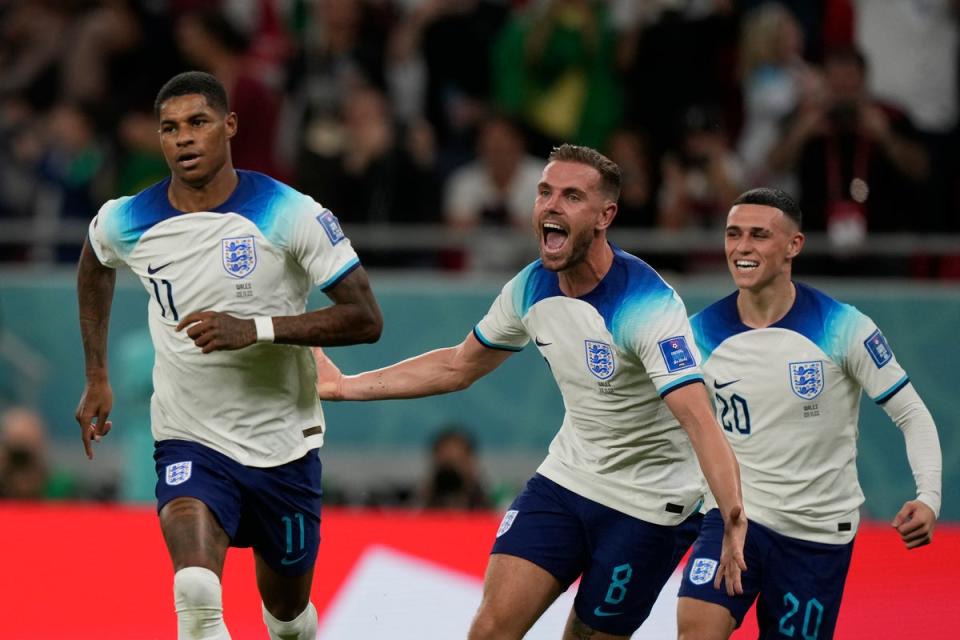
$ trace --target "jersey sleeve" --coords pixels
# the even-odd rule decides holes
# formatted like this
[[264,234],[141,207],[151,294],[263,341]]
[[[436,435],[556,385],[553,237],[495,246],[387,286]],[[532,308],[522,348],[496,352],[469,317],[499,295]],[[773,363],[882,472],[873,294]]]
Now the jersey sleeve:
[[529,336],[517,310],[516,300],[519,284],[519,275],[505,285],[485,316],[474,328],[473,332],[475,337],[485,346],[489,348],[511,351],[521,351],[529,341]]
[[115,244],[116,234],[112,232],[119,223],[118,200],[111,200],[103,205],[91,222],[88,228],[88,237],[90,245],[98,259],[105,266],[115,268],[121,266],[124,262]]
[[304,196],[306,206],[295,214],[288,242],[288,247],[291,254],[309,275],[314,285],[325,291],[334,287],[347,275],[360,265],[359,259],[349,240],[344,233],[335,215],[328,209],[324,208],[308,197]]
[[639,307],[633,312],[638,315],[631,324],[635,328],[633,338],[633,350],[641,360],[646,371],[661,397],[665,397],[671,391],[691,383],[702,382],[704,378],[699,366],[700,357],[683,302],[672,289],[668,289],[652,301]]
[[858,311],[859,317],[848,344],[844,365],[849,375],[856,379],[869,397],[879,404],[883,404],[906,386],[909,382],[909,378],[896,359],[892,350],[883,334],[870,318]]

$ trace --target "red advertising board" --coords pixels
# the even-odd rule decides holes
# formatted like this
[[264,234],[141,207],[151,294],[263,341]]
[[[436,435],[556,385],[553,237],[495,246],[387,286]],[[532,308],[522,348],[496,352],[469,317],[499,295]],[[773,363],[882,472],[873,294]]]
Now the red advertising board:
[[[172,575],[154,511],[149,508],[0,503],[0,552],[3,560],[0,639],[86,639],[175,638],[176,626],[172,602]],[[382,512],[327,509],[324,513],[323,535],[313,597],[320,615],[320,639],[406,637],[445,639],[463,637],[477,603],[487,554],[500,518],[494,514],[468,515],[396,511]],[[957,559],[960,555],[960,525],[940,525],[932,546],[907,553],[893,531],[881,523],[866,523],[858,536],[837,635],[840,639],[945,639],[957,637],[960,617]],[[232,635],[236,639],[265,637],[249,550],[230,550],[223,580],[225,616]],[[675,591],[666,588],[646,630],[636,638],[669,637]],[[565,597],[527,637],[557,638],[568,609],[570,594]],[[756,638],[752,613],[735,638]]]

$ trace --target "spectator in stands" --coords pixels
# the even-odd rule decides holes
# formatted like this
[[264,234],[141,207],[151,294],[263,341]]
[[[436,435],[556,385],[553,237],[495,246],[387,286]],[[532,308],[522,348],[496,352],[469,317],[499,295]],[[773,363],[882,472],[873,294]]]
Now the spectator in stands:
[[718,228],[723,224],[727,203],[733,200],[741,189],[744,179],[743,169],[738,157],[730,148],[726,133],[716,110],[706,107],[690,107],[682,118],[679,144],[663,158],[662,181],[659,197],[659,226],[666,229],[680,229],[689,227]]
[[26,500],[71,497],[74,493],[72,480],[62,473],[54,473],[50,468],[46,430],[41,417],[34,411],[21,407],[9,409],[0,415],[0,498]]
[[433,150],[430,132],[422,130],[426,125],[406,131],[398,131],[393,121],[390,106],[381,91],[371,86],[361,86],[350,91],[346,97],[341,121],[337,128],[328,132],[330,137],[318,150],[303,149],[298,166],[298,187],[332,210],[338,211],[341,221],[348,223],[399,223],[435,220],[439,206],[439,191],[433,172]]
[[536,134],[531,146],[535,153],[544,155],[560,140],[602,148],[622,117],[622,91],[615,71],[616,33],[612,28],[606,3],[593,0],[548,0],[541,3],[532,3],[511,17],[492,46],[495,106],[520,120]]
[[468,229],[481,225],[505,226],[527,229],[530,215],[530,193],[536,190],[545,162],[527,153],[523,134],[508,117],[492,116],[485,121],[479,129],[477,140],[477,160],[460,168],[451,175],[446,187],[444,214],[447,223],[457,228]]
[[[42,140],[42,152],[35,167],[38,177],[40,190],[33,206],[36,233],[53,236],[60,221],[88,221],[96,210],[97,204],[110,193],[110,166],[111,150],[106,140],[97,131],[94,106],[65,101],[57,104],[46,114]],[[33,252],[33,259],[49,260],[55,258],[61,262],[73,262],[79,257],[82,240],[78,238],[74,244],[58,245],[55,252],[39,248]]]
[[476,455],[476,446],[470,433],[458,425],[451,425],[439,432],[432,441],[430,452],[430,467],[418,498],[419,505],[431,509],[452,509],[465,510],[488,509],[491,505],[479,469],[479,464]]
[[825,60],[826,91],[822,98],[804,102],[787,122],[780,139],[771,152],[770,165],[776,171],[796,170],[800,181],[801,205],[809,231],[827,231],[838,246],[856,246],[863,242],[868,231],[916,230],[928,223],[916,206],[929,170],[928,158],[922,146],[917,142],[915,129],[904,114],[891,106],[879,104],[866,90],[866,59],[852,47],[829,52]]
[[284,179],[286,173],[278,163],[277,132],[281,104],[276,89],[268,84],[268,79],[261,75],[262,69],[247,56],[249,38],[222,13],[215,10],[206,9],[182,14],[176,25],[177,43],[185,57],[203,70],[215,75],[226,87],[231,106],[242,123],[231,145],[233,161],[238,168],[258,171],[279,179]]
[[52,103],[56,96],[57,84],[55,80],[66,41],[66,36],[77,8],[66,2],[51,0],[39,0],[34,2],[4,3],[4,9],[0,15],[0,96],[21,95],[35,108],[44,108]]
[[925,2],[889,2],[882,0],[856,0],[855,5],[855,41],[870,62],[871,71],[868,81],[871,93],[879,99],[901,105],[918,130],[930,158],[930,191],[929,205],[933,212],[931,226],[943,231],[960,232],[960,130],[958,124],[960,109],[960,4],[957,0],[933,0]]
[[282,132],[281,145],[285,157],[299,164],[304,153],[323,156],[335,153],[337,144],[341,137],[340,129],[344,100],[356,87],[369,85],[385,91],[385,50],[389,37],[389,16],[382,15],[385,9],[354,0],[317,0],[306,5],[308,13],[306,24],[300,36],[299,51],[291,61],[287,74],[289,103],[285,115],[289,123]]
[[740,111],[734,74],[739,23],[733,0],[648,0],[643,2],[622,2],[630,7],[629,19],[624,18],[624,30],[620,38],[618,55],[625,93],[625,111],[628,124],[648,132],[651,149],[657,159],[673,142],[673,132],[667,124],[692,105],[711,104],[721,105],[731,126],[737,123],[732,117]]
[[633,129],[621,128],[613,131],[607,146],[607,156],[621,167],[622,185],[618,207],[617,224],[621,227],[654,227],[657,223],[656,193],[651,156],[647,136]]
[[509,7],[499,0],[424,0],[411,9],[395,30],[391,48],[391,56],[394,65],[405,64],[408,69],[414,64],[420,64],[423,85],[418,100],[419,113],[427,118],[436,130],[440,169],[462,165],[473,157],[474,148],[473,139],[489,110],[492,80],[490,46],[509,15]]
[[774,186],[792,192],[797,192],[796,178],[790,172],[773,176],[767,163],[770,151],[779,138],[781,122],[795,110],[804,96],[818,90],[823,79],[803,59],[803,33],[794,15],[782,3],[770,2],[759,6],[745,16],[740,40],[740,78],[743,89],[744,119],[737,147],[745,169],[747,186]]

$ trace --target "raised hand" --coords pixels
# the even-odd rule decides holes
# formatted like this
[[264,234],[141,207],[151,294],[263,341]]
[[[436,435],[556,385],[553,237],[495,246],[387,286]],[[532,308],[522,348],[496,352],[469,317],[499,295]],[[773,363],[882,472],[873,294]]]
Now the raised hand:
[[317,396],[323,400],[338,400],[342,399],[342,388],[343,376],[341,372],[319,347],[312,347],[311,349],[316,364],[317,374],[317,381],[316,386]]

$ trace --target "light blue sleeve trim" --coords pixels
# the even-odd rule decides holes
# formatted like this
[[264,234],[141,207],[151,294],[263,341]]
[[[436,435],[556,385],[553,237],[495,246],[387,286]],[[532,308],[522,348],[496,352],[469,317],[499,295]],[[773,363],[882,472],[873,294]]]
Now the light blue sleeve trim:
[[657,391],[662,399],[664,397],[670,392],[682,386],[697,382],[704,382],[704,378],[702,374],[696,373],[698,374],[690,374],[674,380],[669,383],[662,388]]
[[320,289],[325,291],[333,286],[341,279],[351,271],[358,267],[360,262],[358,257],[355,257],[343,267],[332,277],[319,286]]
[[889,400],[894,395],[905,387],[910,381],[908,375],[905,375],[887,390],[871,400],[878,404],[882,404]]
[[490,341],[483,336],[478,327],[475,326],[473,330],[474,335],[481,344],[488,348],[513,352],[517,352],[522,351],[524,347],[519,347],[508,345],[497,344]]

